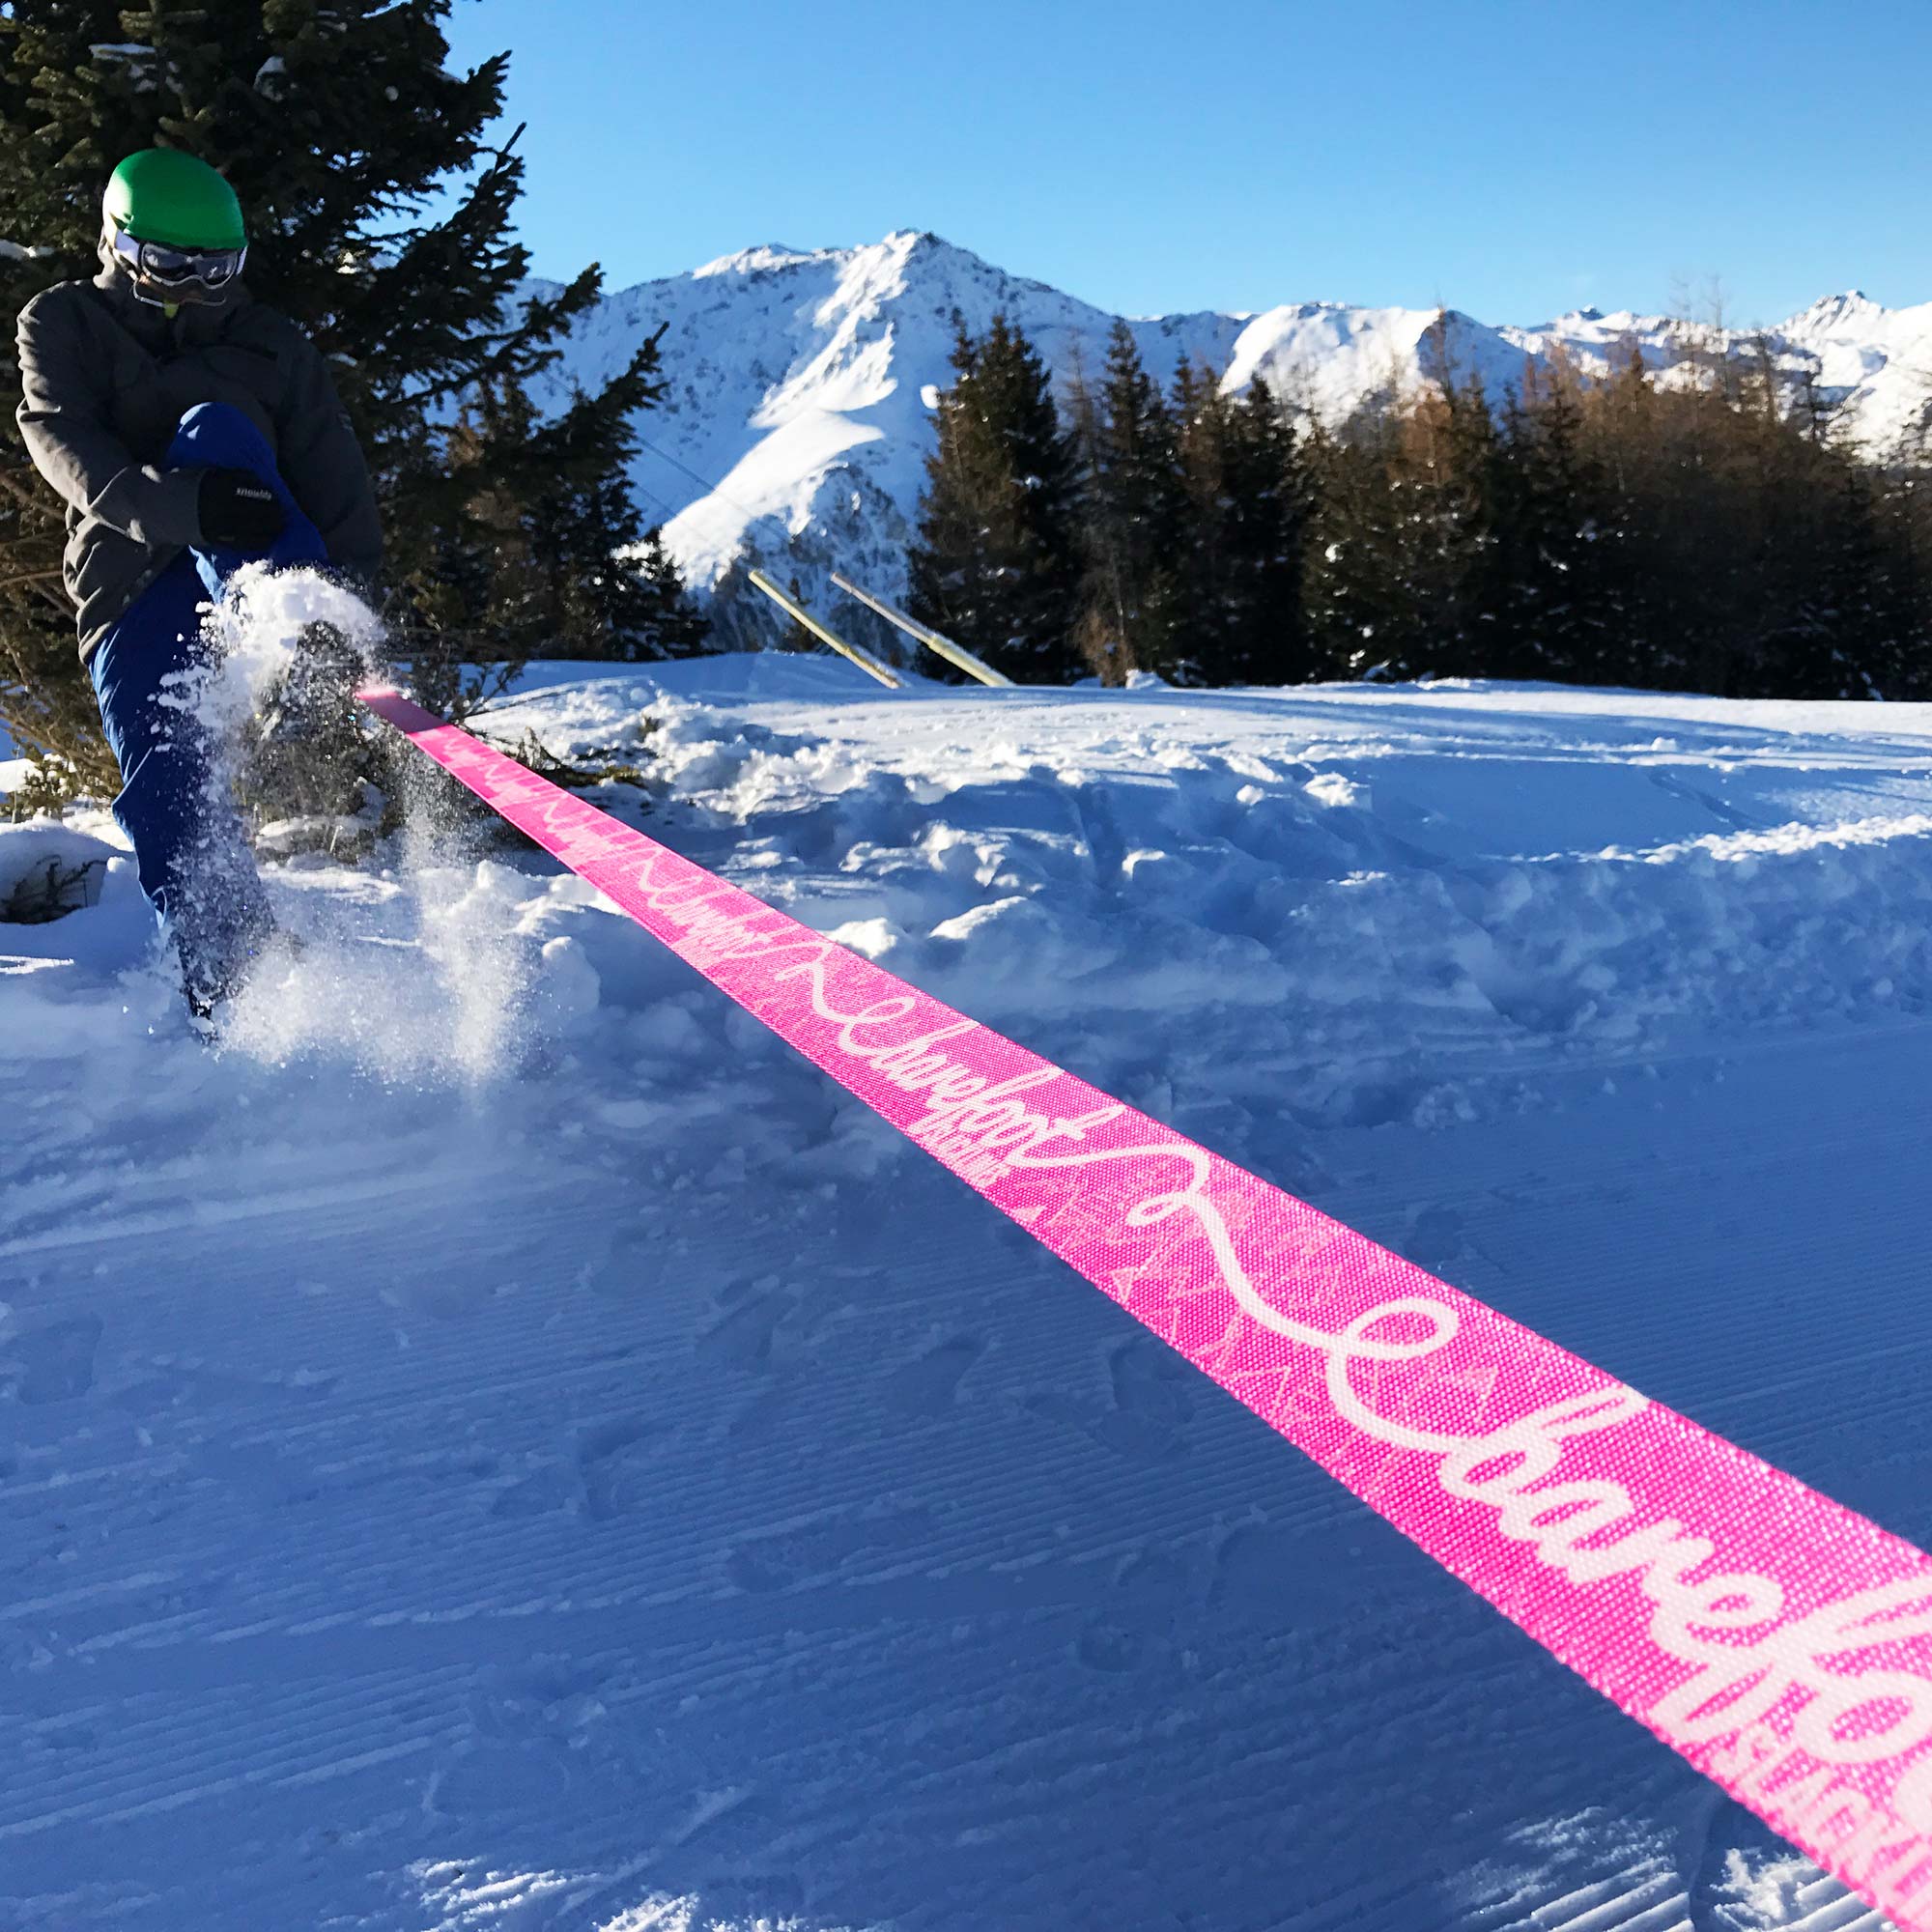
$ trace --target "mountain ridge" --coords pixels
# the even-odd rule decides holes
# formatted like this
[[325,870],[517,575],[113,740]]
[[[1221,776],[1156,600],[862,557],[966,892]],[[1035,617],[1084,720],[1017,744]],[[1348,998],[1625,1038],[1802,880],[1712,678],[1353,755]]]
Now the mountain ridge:
[[[683,274],[644,281],[608,296],[577,326],[541,399],[554,404],[614,374],[643,336],[665,323],[666,400],[643,418],[633,480],[647,520],[663,523],[667,544],[729,641],[754,645],[777,633],[772,615],[742,582],[746,562],[797,582],[809,601],[881,645],[877,621],[827,586],[838,568],[891,596],[902,595],[937,391],[949,383],[954,314],[977,333],[1002,311],[1033,340],[1063,388],[1080,369],[1097,375],[1115,315],[1037,280],[1013,274],[930,230],[906,228],[860,247],[798,248],[771,242],[730,252]],[[1331,421],[1419,384],[1474,378],[1496,399],[1559,355],[1597,377],[1635,345],[1664,380],[1694,355],[1756,354],[1761,344],[1788,381],[1808,383],[1854,442],[1882,456],[1922,434],[1932,413],[1932,303],[1889,310],[1856,289],[1824,298],[1771,329],[1742,329],[1587,306],[1535,325],[1490,325],[1460,310],[1302,301],[1251,312],[1196,311],[1125,320],[1154,379],[1167,383],[1180,358],[1222,371],[1224,387],[1244,388],[1258,378],[1292,406]]]

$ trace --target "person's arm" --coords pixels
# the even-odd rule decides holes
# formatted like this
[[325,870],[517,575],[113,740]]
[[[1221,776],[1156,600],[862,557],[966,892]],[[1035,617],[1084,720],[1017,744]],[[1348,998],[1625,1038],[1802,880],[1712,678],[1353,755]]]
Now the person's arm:
[[362,452],[337,394],[325,356],[297,330],[293,377],[278,429],[278,467],[300,506],[322,533],[330,560],[373,583],[381,570],[382,533],[374,490]]
[[166,470],[138,463],[107,425],[107,372],[89,366],[86,336],[70,304],[42,298],[29,303],[18,318],[17,343],[23,395],[15,415],[32,460],[42,475],[69,505],[136,541],[156,548],[181,548],[200,541],[198,510],[199,470]]

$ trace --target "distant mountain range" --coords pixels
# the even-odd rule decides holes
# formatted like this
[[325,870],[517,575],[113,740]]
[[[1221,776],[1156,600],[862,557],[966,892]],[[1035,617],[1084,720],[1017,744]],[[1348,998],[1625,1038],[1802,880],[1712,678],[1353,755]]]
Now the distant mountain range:
[[[891,596],[902,593],[936,391],[947,384],[955,311],[976,333],[1002,312],[1024,329],[1062,382],[1080,367],[1097,376],[1115,317],[1039,282],[1015,276],[929,233],[903,231],[850,250],[758,247],[608,297],[578,328],[554,383],[593,385],[624,363],[639,338],[663,325],[667,400],[639,420],[646,442],[633,472],[642,509],[665,524],[667,539],[694,588],[709,593],[736,555],[799,582],[810,601],[874,638],[873,620],[825,584],[835,567]],[[1182,355],[1244,388],[1257,375],[1293,403],[1337,420],[1364,402],[1444,375],[1476,376],[1494,398],[1560,349],[1588,374],[1602,373],[1634,342],[1659,370],[1683,361],[1692,339],[1673,319],[1585,309],[1535,327],[1488,326],[1459,312],[1307,302],[1252,315],[1199,313],[1129,320],[1151,372],[1165,382]],[[1698,330],[1731,354],[1752,353],[1761,339],[1785,374],[1809,377],[1861,446],[1880,454],[1916,435],[1932,412],[1932,303],[1891,311],[1856,293],[1826,298],[1771,330]],[[761,600],[726,589],[714,613],[727,633],[749,643],[777,630]]]

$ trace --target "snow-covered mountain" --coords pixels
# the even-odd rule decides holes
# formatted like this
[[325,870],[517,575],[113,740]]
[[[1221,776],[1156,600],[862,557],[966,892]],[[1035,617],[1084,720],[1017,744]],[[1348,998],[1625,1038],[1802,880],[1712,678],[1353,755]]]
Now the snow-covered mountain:
[[[648,417],[635,479],[645,515],[665,520],[668,542],[695,586],[713,588],[737,555],[800,582],[810,597],[871,637],[871,619],[825,587],[834,567],[897,594],[928,449],[933,392],[947,382],[954,313],[977,332],[1002,311],[1026,331],[1063,382],[1081,366],[1097,373],[1115,317],[1039,282],[1012,275],[930,233],[903,231],[853,249],[751,248],[679,276],[643,283],[607,298],[579,329],[556,380],[592,385],[619,368],[639,339],[663,324],[668,396]],[[1679,364],[1697,347],[1751,354],[1761,338],[1785,373],[1811,378],[1862,445],[1883,451],[1918,427],[1932,397],[1932,303],[1892,311],[1853,293],[1824,300],[1770,331],[1688,328],[1671,318],[1582,310],[1535,327],[1488,326],[1459,312],[1304,302],[1253,315],[1200,313],[1130,320],[1148,366],[1164,381],[1183,355],[1243,388],[1258,376],[1293,404],[1336,420],[1365,401],[1455,373],[1499,394],[1559,351],[1587,372],[1603,372],[1636,343],[1654,369]],[[752,643],[772,627],[768,611],[746,609],[727,584],[717,613],[727,630]]]

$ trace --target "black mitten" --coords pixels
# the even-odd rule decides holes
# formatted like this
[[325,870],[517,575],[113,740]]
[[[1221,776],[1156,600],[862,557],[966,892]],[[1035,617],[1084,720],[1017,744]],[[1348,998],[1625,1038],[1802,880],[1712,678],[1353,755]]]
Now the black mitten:
[[286,527],[286,515],[276,494],[250,471],[224,468],[208,469],[203,475],[198,491],[198,515],[204,540],[212,544],[251,553],[263,552],[270,548]]

